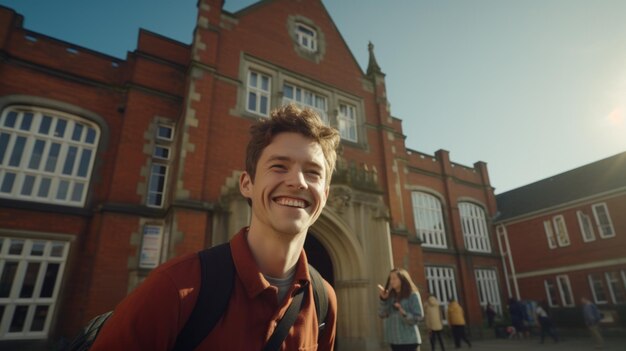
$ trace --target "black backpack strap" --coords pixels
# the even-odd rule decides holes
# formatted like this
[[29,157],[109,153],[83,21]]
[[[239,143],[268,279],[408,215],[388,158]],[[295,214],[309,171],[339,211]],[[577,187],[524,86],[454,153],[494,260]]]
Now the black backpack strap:
[[262,351],[278,351],[286,338],[290,329],[293,325],[302,307],[304,299],[308,291],[308,286],[299,289],[287,310],[279,322],[270,338]]
[[327,314],[328,306],[328,298],[325,286],[324,281],[320,274],[314,267],[309,264],[309,272],[311,279],[314,296],[314,301],[318,319],[319,327],[320,332],[325,328],[326,324],[325,322]]
[[198,253],[201,266],[201,283],[197,301],[192,313],[177,338],[173,351],[185,351],[194,350],[211,331],[226,311],[235,280],[235,268],[229,243],[225,243],[208,249],[203,250]]

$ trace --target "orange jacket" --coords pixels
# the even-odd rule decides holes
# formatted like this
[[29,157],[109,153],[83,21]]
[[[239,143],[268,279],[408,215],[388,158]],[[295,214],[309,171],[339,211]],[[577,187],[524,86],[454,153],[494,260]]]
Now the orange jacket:
[[[165,263],[150,274],[148,278],[117,306],[113,315],[105,324],[92,347],[91,351],[128,350],[143,350],[168,351],[173,347],[177,336],[187,321],[196,303],[200,282],[200,264],[197,254],[188,254]],[[246,230],[242,229],[230,242],[236,270],[235,283],[227,310],[211,332],[195,350],[227,350],[238,351],[261,350],[273,332],[276,324],[287,310],[293,292],[310,279],[306,256],[303,250],[297,265],[293,284],[285,300],[280,305],[277,300],[277,288],[271,287],[260,271],[246,240]],[[325,282],[328,294],[328,309],[325,329],[318,341],[318,323],[313,298],[312,284],[309,284],[309,292],[304,305],[283,345],[281,350],[315,349],[324,351],[333,349],[336,321],[336,296],[331,286]]]

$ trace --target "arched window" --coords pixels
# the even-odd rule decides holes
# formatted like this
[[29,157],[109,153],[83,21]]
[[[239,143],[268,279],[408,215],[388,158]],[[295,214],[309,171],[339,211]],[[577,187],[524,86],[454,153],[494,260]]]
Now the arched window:
[[442,206],[440,200],[434,196],[423,192],[412,192],[412,198],[414,219],[417,236],[421,239],[423,246],[428,247],[447,248],[445,230],[442,212]]
[[311,27],[302,23],[297,23],[295,30],[296,38],[299,45],[304,49],[313,52],[317,52],[317,34],[315,30]]
[[485,212],[480,206],[467,202],[460,202],[458,206],[460,214],[465,244],[466,248],[471,251],[486,252],[491,252],[490,242],[488,234]]
[[79,117],[53,110],[24,106],[9,106],[3,110],[0,116],[0,197],[21,200],[76,206],[84,206],[100,134],[97,125]]

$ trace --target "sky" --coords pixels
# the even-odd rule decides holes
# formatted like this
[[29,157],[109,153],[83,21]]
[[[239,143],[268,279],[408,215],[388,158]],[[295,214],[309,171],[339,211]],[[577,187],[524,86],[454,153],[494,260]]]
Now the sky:
[[[492,186],[498,194],[575,168],[626,151],[626,0],[392,0],[322,0],[351,51],[363,70],[367,68],[369,40],[374,44],[377,61],[386,76],[387,94],[393,116],[402,119],[407,148],[432,155],[439,149],[449,150],[452,162],[472,167],[476,161],[486,161]],[[185,43],[190,43],[196,17],[196,0],[66,0],[48,1],[26,0],[0,0],[0,5],[12,8],[25,17],[24,28],[119,58],[136,48],[138,29],[143,28]],[[235,12],[255,2],[251,0],[225,0],[224,10]]]

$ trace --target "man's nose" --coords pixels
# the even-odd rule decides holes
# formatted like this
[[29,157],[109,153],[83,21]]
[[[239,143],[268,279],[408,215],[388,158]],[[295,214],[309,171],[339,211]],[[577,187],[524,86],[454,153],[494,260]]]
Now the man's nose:
[[287,181],[286,180],[287,185],[298,188],[299,189],[306,189],[307,185],[305,177],[302,171],[300,170],[293,170],[291,173],[290,171]]

